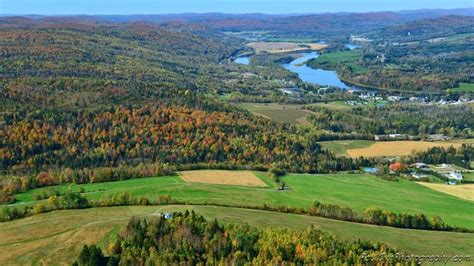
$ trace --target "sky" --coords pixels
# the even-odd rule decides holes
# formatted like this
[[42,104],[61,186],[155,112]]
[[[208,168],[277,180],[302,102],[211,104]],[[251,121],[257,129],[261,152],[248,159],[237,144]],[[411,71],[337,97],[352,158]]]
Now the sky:
[[197,13],[215,12],[230,13],[258,13],[277,14],[300,13],[345,12],[389,11],[423,9],[428,8],[433,9],[437,8],[444,9],[474,7],[474,0],[0,0],[0,14],[30,14],[53,15],[87,14],[91,15],[98,14],[106,15],[111,14],[156,14],[192,12]]

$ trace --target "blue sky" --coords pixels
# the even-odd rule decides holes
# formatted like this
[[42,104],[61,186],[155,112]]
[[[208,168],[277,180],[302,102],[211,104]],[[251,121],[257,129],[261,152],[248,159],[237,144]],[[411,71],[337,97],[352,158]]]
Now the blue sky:
[[445,8],[443,9],[466,7],[474,7],[474,0],[0,0],[0,14],[44,14],[48,15],[55,14],[156,14],[173,13],[194,12],[198,13],[211,12],[238,13],[253,13],[257,12],[273,14],[280,13],[313,13],[350,11],[355,12],[380,11],[409,10],[427,8]]

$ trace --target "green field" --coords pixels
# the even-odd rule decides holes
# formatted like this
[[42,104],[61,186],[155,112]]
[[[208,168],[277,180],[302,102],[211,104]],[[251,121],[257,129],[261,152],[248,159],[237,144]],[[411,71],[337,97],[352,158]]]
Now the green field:
[[312,38],[306,38],[300,37],[302,38],[292,37],[268,37],[267,36],[266,41],[273,42],[285,42],[304,43],[314,43],[316,39]]
[[463,181],[467,181],[474,182],[474,172],[464,172],[462,173],[463,177]]
[[348,149],[360,148],[364,148],[369,146],[375,143],[375,141],[363,140],[339,140],[335,141],[323,141],[318,143],[322,146],[322,147],[327,149],[337,155],[348,155],[347,152]]
[[308,106],[313,106],[327,108],[333,110],[348,110],[354,107],[348,104],[344,101],[333,101],[331,102],[321,102],[312,104],[308,104]]
[[257,115],[258,115],[274,120],[292,124],[307,124],[306,118],[311,112],[307,110],[302,109],[303,105],[286,105],[274,103],[265,104],[263,103],[243,103],[238,105],[242,107]]
[[472,93],[474,93],[474,83],[461,83],[460,82],[459,87],[454,88],[450,89],[454,92]]
[[[349,207],[360,212],[369,207],[377,207],[399,213],[422,213],[430,217],[437,215],[441,216],[448,224],[470,228],[474,228],[474,218],[472,214],[474,210],[474,206],[471,202],[438,192],[409,181],[390,182],[369,175],[359,174],[303,175],[287,175],[281,179],[289,186],[289,190],[282,191],[276,190],[275,185],[264,188],[260,188],[193,183],[186,183],[178,176],[172,176],[145,178],[114,182],[81,185],[86,191],[85,195],[92,199],[100,199],[103,195],[121,192],[129,192],[133,195],[138,196],[145,195],[151,197],[155,197],[159,195],[170,195],[173,199],[192,204],[200,203],[254,206],[261,206],[265,204],[276,206],[289,206],[307,208],[316,200],[326,203],[330,203]],[[33,195],[45,188],[41,188],[16,195],[19,202],[15,205],[34,204]],[[271,180],[263,173],[256,173],[266,184],[272,184]],[[63,191],[67,189],[67,185],[57,186]],[[75,185],[74,189],[79,191],[79,186]]]
[[126,224],[131,216],[145,217],[165,212],[193,210],[209,219],[215,218],[224,223],[246,223],[259,227],[286,227],[296,229],[304,229],[311,225],[341,239],[349,240],[360,239],[382,242],[411,254],[474,254],[471,248],[474,244],[473,234],[401,229],[345,222],[323,218],[245,209],[205,206],[185,206],[170,205],[166,206],[142,206],[97,208],[78,210],[57,211],[1,224],[0,230],[0,265],[23,264],[70,264],[78,255],[84,244],[99,243],[105,252],[107,245],[116,238],[118,233]]
[[325,53],[322,54],[316,59],[311,60],[309,65],[312,66],[311,62],[314,63],[314,66],[318,66],[324,68],[333,69],[338,64],[343,63],[351,67],[355,73],[364,72],[368,69],[360,65],[356,64],[360,57],[360,52],[356,49],[354,50],[344,51]]

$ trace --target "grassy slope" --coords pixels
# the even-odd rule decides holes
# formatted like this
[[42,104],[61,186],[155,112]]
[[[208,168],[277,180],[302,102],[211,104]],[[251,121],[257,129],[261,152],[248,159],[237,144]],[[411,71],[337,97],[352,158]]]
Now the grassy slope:
[[362,148],[368,147],[376,142],[372,141],[366,140],[338,140],[336,141],[327,141],[319,142],[320,145],[325,148],[329,150],[337,155],[347,155],[347,150],[349,149]]
[[98,243],[105,248],[111,240],[115,239],[116,235],[132,216],[146,216],[162,212],[181,211],[185,209],[193,209],[209,219],[216,218],[222,222],[245,223],[260,227],[279,226],[297,229],[303,229],[312,225],[341,239],[350,240],[360,238],[368,240],[383,242],[407,252],[418,254],[473,254],[471,247],[474,243],[474,239],[471,234],[401,229],[375,226],[331,220],[322,218],[242,209],[205,206],[145,206],[98,208],[92,209],[59,211],[35,216],[2,224],[0,228],[0,264],[4,265],[33,263],[56,264],[69,264],[78,254],[84,244]]
[[356,50],[343,51],[327,53],[322,54],[319,58],[313,60],[315,66],[319,66],[323,68],[328,68],[333,69],[336,64],[343,63],[351,67],[355,73],[367,71],[367,69],[360,65],[356,64],[356,62],[360,57],[360,51]]
[[455,88],[452,89],[453,92],[461,92],[470,93],[474,93],[474,84],[472,83],[461,83],[460,82],[459,87]]
[[[272,186],[268,188],[257,188],[191,183],[186,183],[177,176],[146,178],[116,182],[81,185],[85,189],[88,197],[96,199],[108,193],[129,192],[136,196],[141,195],[153,196],[168,194],[174,199],[191,203],[206,203],[260,206],[264,204],[308,208],[315,200],[351,207],[359,212],[368,207],[377,207],[397,212],[423,213],[429,216],[440,215],[448,224],[466,227],[474,229],[474,220],[472,214],[474,210],[474,206],[471,202],[438,192],[409,181],[403,180],[396,182],[385,181],[369,175],[357,174],[311,175],[289,175],[282,179],[291,189],[279,192],[265,174],[257,173],[259,177]],[[17,195],[20,204],[34,204],[31,197],[41,189],[31,191]],[[65,185],[59,187],[63,190],[68,189]]]
[[302,109],[303,105],[282,105],[273,103],[269,104],[251,103],[243,103],[238,105],[242,107],[257,115],[261,115],[262,116],[273,120],[280,121],[293,124],[307,124],[306,117],[312,112]]

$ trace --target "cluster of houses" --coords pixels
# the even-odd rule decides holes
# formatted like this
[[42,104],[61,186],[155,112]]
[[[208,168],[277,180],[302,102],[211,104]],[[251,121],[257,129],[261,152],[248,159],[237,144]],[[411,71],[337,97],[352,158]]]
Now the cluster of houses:
[[[391,163],[389,167],[390,174],[401,173],[409,173],[410,176],[417,180],[421,180],[429,177],[427,170],[428,171],[433,171],[433,169],[430,165],[420,162],[415,163],[410,165],[409,166],[400,162],[396,161]],[[462,173],[460,171],[456,171],[451,165],[443,164],[438,166],[436,172],[445,176],[447,180],[447,184],[451,185],[455,185],[462,181],[463,177]],[[374,174],[379,173],[379,169],[374,167],[367,167],[362,169],[367,173]]]
[[[444,175],[448,180],[447,184],[451,185],[455,185],[460,182],[463,178],[463,174],[458,171],[453,170],[450,165],[446,164],[443,164],[438,168],[445,169],[445,171],[440,171],[440,173]],[[430,170],[429,165],[419,162],[411,165],[411,167],[422,170]],[[422,172],[412,172],[412,177],[419,179],[427,177],[427,175]]]
[[467,96],[460,97],[458,100],[443,100],[445,99],[438,100],[434,100],[429,98],[425,96],[415,96],[407,97],[409,96],[392,95],[383,97],[378,95],[374,92],[368,91],[370,92],[365,92],[357,90],[349,90],[346,92],[353,94],[357,92],[359,100],[356,101],[355,100],[346,102],[350,105],[362,105],[367,104],[367,101],[383,102],[385,100],[389,102],[400,102],[405,101],[413,103],[418,103],[428,105],[459,105],[473,103],[474,101],[471,97]]
[[[388,140],[392,141],[399,140],[417,140],[421,139],[419,137],[405,134],[385,134],[381,135],[374,135],[374,140],[377,141],[384,141]],[[431,134],[425,136],[425,141],[443,141],[451,139],[447,136],[442,134]]]

